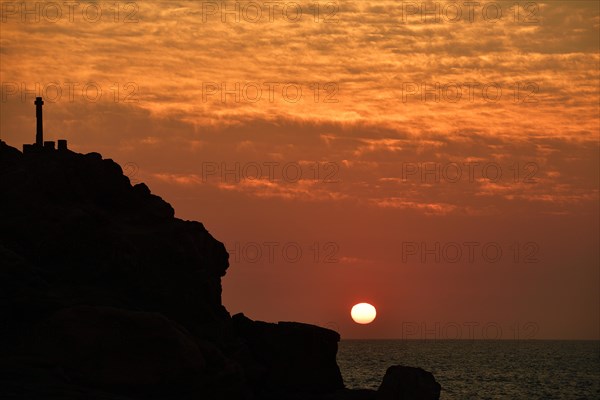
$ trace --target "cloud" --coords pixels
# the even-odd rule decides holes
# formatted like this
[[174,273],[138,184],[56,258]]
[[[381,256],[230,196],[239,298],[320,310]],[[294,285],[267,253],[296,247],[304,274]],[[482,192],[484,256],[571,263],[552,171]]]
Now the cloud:
[[428,215],[443,215],[448,214],[455,210],[456,206],[450,204],[438,203],[420,203],[412,201],[408,201],[403,198],[386,198],[373,200],[373,201],[377,206],[385,208],[413,209],[415,210],[422,211]]
[[[339,3],[335,23],[317,23],[309,2],[300,2],[303,13],[299,21],[291,22],[279,9],[270,19],[267,10],[263,10],[263,18],[254,24],[241,10],[236,23],[233,16],[223,24],[221,9],[214,12],[206,9],[207,2],[137,2],[137,23],[125,23],[123,11],[116,20],[109,9],[99,23],[91,23],[77,13],[74,21],[23,23],[13,15],[3,25],[3,54],[2,81],[45,86],[52,82],[77,82],[81,88],[90,81],[102,86],[105,101],[122,100],[131,93],[126,84],[135,82],[136,105],[155,114],[175,116],[179,119],[203,125],[231,125],[247,119],[269,120],[275,116],[293,119],[345,122],[370,121],[405,129],[415,134],[427,131],[448,132],[466,126],[491,135],[531,135],[543,131],[550,135],[576,136],[576,130],[591,138],[596,132],[595,118],[598,95],[598,5],[593,2],[542,2],[534,13],[537,23],[516,22],[512,2],[499,2],[504,16],[496,23],[485,22],[478,8],[474,21],[422,23],[420,16],[403,23],[401,4],[395,1]],[[426,85],[478,82],[472,102],[464,85],[462,100],[455,104],[445,99],[443,91],[438,92],[441,102],[418,100]],[[491,84],[498,85],[502,91],[500,99],[490,103],[480,88]],[[577,126],[569,116],[558,113],[566,104],[577,105],[580,116]],[[406,96],[406,83],[421,85],[420,94]],[[297,101],[286,94],[287,89],[294,93],[299,89],[302,95]],[[260,88],[260,100],[254,101],[256,88]],[[68,39],[79,36],[81,45]],[[230,9],[242,3],[228,2]],[[537,100],[536,104],[522,103],[527,100]],[[533,82],[539,90],[533,93]]]
[[168,183],[172,183],[185,186],[202,184],[201,178],[194,174],[188,175],[183,175],[164,173],[156,173],[152,176],[157,179]]
[[[139,169],[135,178],[175,206],[178,217],[202,221],[218,239],[250,242],[293,239],[310,244],[303,262],[279,268],[251,269],[233,265],[224,281],[225,303],[230,311],[256,312],[256,317],[268,320],[298,320],[310,309],[311,318],[329,321],[335,307],[343,311],[360,295],[380,301],[387,316],[426,315],[444,311],[443,317],[469,321],[484,310],[487,321],[513,316],[516,321],[534,320],[546,329],[544,337],[597,338],[598,328],[598,278],[598,221],[600,62],[598,1],[518,2],[519,19],[515,19],[514,1],[500,1],[504,18],[494,22],[482,20],[479,8],[475,22],[423,21],[418,14],[404,24],[401,0],[343,0],[335,10],[322,9],[315,19],[313,0],[299,0],[304,15],[296,21],[287,20],[280,7],[272,20],[222,22],[221,14],[206,15],[205,1],[141,1],[115,15],[107,8],[100,22],[85,21],[79,8],[75,20],[22,22],[18,14],[0,23],[0,136],[16,148],[33,140],[35,125],[32,103],[36,95],[44,95],[45,136],[50,140],[67,138],[71,149],[82,153],[97,151],[123,165],[134,163]],[[479,240],[505,243],[506,264],[407,268],[398,265],[402,241],[429,242],[438,240],[448,242]],[[540,264],[508,264],[512,246],[516,243],[539,243]],[[339,244],[339,265],[315,263],[314,241]],[[316,259],[332,256],[324,247]],[[526,5],[534,4],[534,24]],[[258,164],[262,178],[251,178]],[[377,334],[389,338],[388,325]],[[115,3],[93,2],[112,8]]]
[[[46,100],[48,135],[66,137],[74,150],[112,152],[114,158],[139,164],[149,178],[194,187],[202,183],[245,195],[293,200],[334,201],[350,199],[369,206],[443,214],[525,207],[527,202],[543,203],[548,211],[557,212],[576,201],[594,201],[597,159],[598,109],[598,5],[591,2],[541,2],[534,13],[539,23],[516,21],[510,2],[498,2],[505,12],[502,19],[493,23],[477,18],[472,22],[422,21],[420,14],[404,23],[402,5],[395,1],[339,3],[335,21],[316,22],[307,2],[299,2],[305,14],[297,21],[291,22],[279,11],[270,18],[251,23],[244,15],[222,22],[220,11],[208,10],[203,2],[137,2],[136,24],[108,17],[92,24],[80,15],[73,21],[23,23],[11,16],[2,27],[2,137],[22,144],[29,135],[30,105],[36,87],[43,92],[58,86],[63,95],[55,101]],[[304,174],[320,175],[291,184],[279,176],[274,180],[205,181],[206,164],[265,163],[303,163]],[[467,163],[479,163],[477,174],[489,163],[500,165],[503,175],[499,183],[481,176],[456,182],[442,174],[455,172],[455,163],[468,175]],[[501,88],[501,97],[493,102],[482,93],[485,84]],[[445,88],[462,88],[460,101],[449,101]],[[432,182],[427,176],[427,164],[441,169]],[[536,185],[523,184],[524,175],[534,173]],[[323,185],[326,174],[334,174],[339,183]],[[298,89],[303,93],[297,101],[289,99]],[[90,101],[97,88],[102,93],[98,100]]]

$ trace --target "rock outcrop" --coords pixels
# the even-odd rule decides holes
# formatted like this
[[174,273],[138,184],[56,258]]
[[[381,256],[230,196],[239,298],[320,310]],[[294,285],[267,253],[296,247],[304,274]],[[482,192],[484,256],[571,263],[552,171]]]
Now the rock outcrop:
[[420,368],[409,367],[405,366],[390,366],[387,370],[382,382],[377,393],[377,400],[438,400],[440,396],[441,386],[435,379],[431,373]]
[[337,345],[340,339],[339,334],[331,330],[311,325],[294,322],[280,322],[276,324],[250,320],[242,314],[235,314],[232,319],[236,335],[241,338],[248,347],[252,355],[251,370],[256,371],[253,377],[254,387],[259,391],[266,388],[269,392],[280,393],[330,393],[344,388],[342,377],[336,361]]
[[51,398],[74,399],[372,399],[387,392],[413,393],[393,385],[421,385],[421,380],[394,372],[378,392],[345,390],[335,358],[339,335],[331,330],[293,322],[268,323],[253,321],[240,314],[232,318],[221,303],[221,280],[228,267],[228,255],[223,244],[211,236],[201,223],[174,218],[174,209],[143,184],[132,186],[119,165],[94,153],[84,155],[65,150],[22,153],[0,141],[0,374],[0,398],[41,399]]

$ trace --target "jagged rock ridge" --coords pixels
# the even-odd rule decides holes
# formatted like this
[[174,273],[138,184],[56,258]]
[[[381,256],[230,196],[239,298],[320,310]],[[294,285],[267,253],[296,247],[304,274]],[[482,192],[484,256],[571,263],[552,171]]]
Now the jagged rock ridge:
[[132,186],[119,165],[94,153],[83,155],[68,150],[22,153],[0,141],[0,319],[0,398],[170,399],[204,398],[211,399],[264,399],[277,398],[318,399],[375,398],[375,391],[344,391],[341,375],[335,360],[339,335],[334,331],[299,323],[268,324],[253,321],[242,315],[231,317],[221,302],[221,280],[228,267],[228,255],[223,244],[212,237],[201,223],[174,218],[174,209],[142,184]]

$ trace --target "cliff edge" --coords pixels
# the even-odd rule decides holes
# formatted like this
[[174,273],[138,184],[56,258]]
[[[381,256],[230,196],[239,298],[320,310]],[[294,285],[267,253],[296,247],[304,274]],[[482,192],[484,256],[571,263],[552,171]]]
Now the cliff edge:
[[331,330],[300,323],[283,322],[276,324],[253,321],[241,314],[231,317],[221,302],[221,279],[228,269],[228,255],[223,244],[214,238],[201,223],[174,218],[174,209],[143,184],[132,185],[118,164],[95,153],[79,154],[66,149],[23,153],[0,141],[0,350],[0,397],[28,399],[62,398],[67,399],[351,399],[393,398],[375,391],[346,391],[335,359],[339,335]]

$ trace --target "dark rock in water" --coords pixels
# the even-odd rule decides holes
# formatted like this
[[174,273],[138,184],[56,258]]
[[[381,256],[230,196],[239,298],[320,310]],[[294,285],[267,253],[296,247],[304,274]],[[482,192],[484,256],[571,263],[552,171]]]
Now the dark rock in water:
[[[212,237],[201,223],[174,218],[174,209],[143,184],[132,186],[119,165],[94,153],[83,155],[68,150],[22,153],[0,141],[0,336],[0,399],[127,399],[185,400],[190,399],[375,400],[376,391],[344,389],[336,358],[339,335],[331,330],[305,324],[289,322],[274,324],[253,321],[240,314],[232,318],[221,302],[221,280],[228,267],[228,255],[223,244]],[[379,393],[420,393],[408,387],[427,388],[427,375],[413,375],[388,371]]]
[[390,366],[387,370],[382,382],[377,392],[377,400],[440,400],[441,385],[437,382],[432,374],[420,368],[409,367],[405,366]]
[[260,321],[253,321],[241,314],[237,314],[232,317],[235,333],[242,338],[251,351],[253,363],[252,370],[256,371],[252,378],[257,388],[263,392],[288,393],[324,393],[333,392],[344,387],[340,371],[336,361],[337,347],[340,337],[337,332],[316,326],[294,322],[267,323]]

